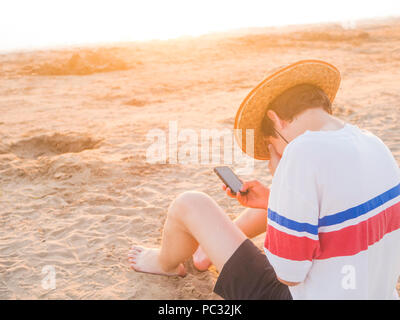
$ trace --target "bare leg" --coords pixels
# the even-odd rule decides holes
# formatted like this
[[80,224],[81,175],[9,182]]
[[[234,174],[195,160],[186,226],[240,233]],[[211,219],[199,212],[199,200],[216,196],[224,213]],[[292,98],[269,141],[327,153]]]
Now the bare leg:
[[185,192],[175,199],[169,208],[167,218],[164,227],[161,248],[157,249],[153,249],[136,246],[132,248],[128,256],[132,268],[137,271],[144,272],[168,275],[184,275],[185,273],[182,263],[193,255],[200,243],[203,249],[213,262],[217,269],[220,271],[225,263],[242,243],[246,239],[246,235],[235,225],[213,199],[201,192]]
[[[234,220],[234,224],[249,238],[255,237],[265,232],[266,232],[267,218],[267,211],[263,209],[259,209],[247,208]],[[208,269],[212,263],[204,251],[200,245],[193,255],[193,262],[196,268],[200,271],[204,271]]]

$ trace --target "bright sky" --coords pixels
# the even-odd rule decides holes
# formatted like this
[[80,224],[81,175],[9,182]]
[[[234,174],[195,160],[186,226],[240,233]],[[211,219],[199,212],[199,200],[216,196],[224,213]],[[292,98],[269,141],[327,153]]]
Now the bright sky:
[[250,27],[257,27],[333,21],[345,22],[365,18],[400,16],[400,0],[237,0],[72,0],[0,0],[0,50],[86,43],[174,38],[183,35],[198,35],[210,32]]

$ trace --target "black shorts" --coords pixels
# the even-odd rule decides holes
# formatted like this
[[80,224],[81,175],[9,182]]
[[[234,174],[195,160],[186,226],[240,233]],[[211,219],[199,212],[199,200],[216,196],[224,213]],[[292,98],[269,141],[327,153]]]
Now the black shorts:
[[224,299],[235,300],[291,300],[292,298],[288,287],[278,280],[274,271],[266,256],[260,249],[255,246],[251,240],[246,239],[239,247],[224,265],[216,283],[213,291]]

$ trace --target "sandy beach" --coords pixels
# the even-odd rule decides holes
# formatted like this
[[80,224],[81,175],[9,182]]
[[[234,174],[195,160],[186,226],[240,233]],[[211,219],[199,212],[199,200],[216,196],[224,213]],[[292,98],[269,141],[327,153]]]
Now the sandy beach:
[[[192,189],[207,192],[220,204],[233,220],[243,209],[235,200],[229,199],[222,191],[220,182],[212,170],[214,164],[149,164],[146,160],[146,151],[151,143],[145,136],[152,129],[168,131],[169,121],[177,121],[179,129],[188,128],[198,132],[202,129],[232,129],[236,110],[249,91],[273,68],[299,60],[313,58],[325,60],[335,65],[342,73],[342,83],[334,104],[334,113],[346,121],[371,131],[382,139],[400,163],[400,18],[375,22],[363,22],[353,29],[334,24],[312,26],[256,29],[163,41],[154,41],[0,54],[0,299],[219,299],[212,291],[218,274],[214,266],[205,272],[197,272],[190,260],[186,264],[188,275],[184,278],[149,275],[134,272],[128,267],[127,253],[133,243],[156,247],[160,244],[162,228],[170,202],[181,192]],[[256,178],[268,185],[272,182],[266,162],[256,161],[254,173],[242,179]],[[43,281],[46,276],[46,265],[55,271],[55,288],[47,288]],[[264,236],[260,236],[254,240],[261,248]]]

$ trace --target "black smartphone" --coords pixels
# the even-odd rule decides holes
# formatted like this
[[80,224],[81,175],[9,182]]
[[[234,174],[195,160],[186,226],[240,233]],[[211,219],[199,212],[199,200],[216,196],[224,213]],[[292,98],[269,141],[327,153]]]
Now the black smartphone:
[[[232,194],[236,195],[237,191],[239,193],[243,183],[229,167],[225,166],[214,167],[214,171],[226,186],[230,188]],[[245,194],[248,192],[241,192],[241,194]]]

